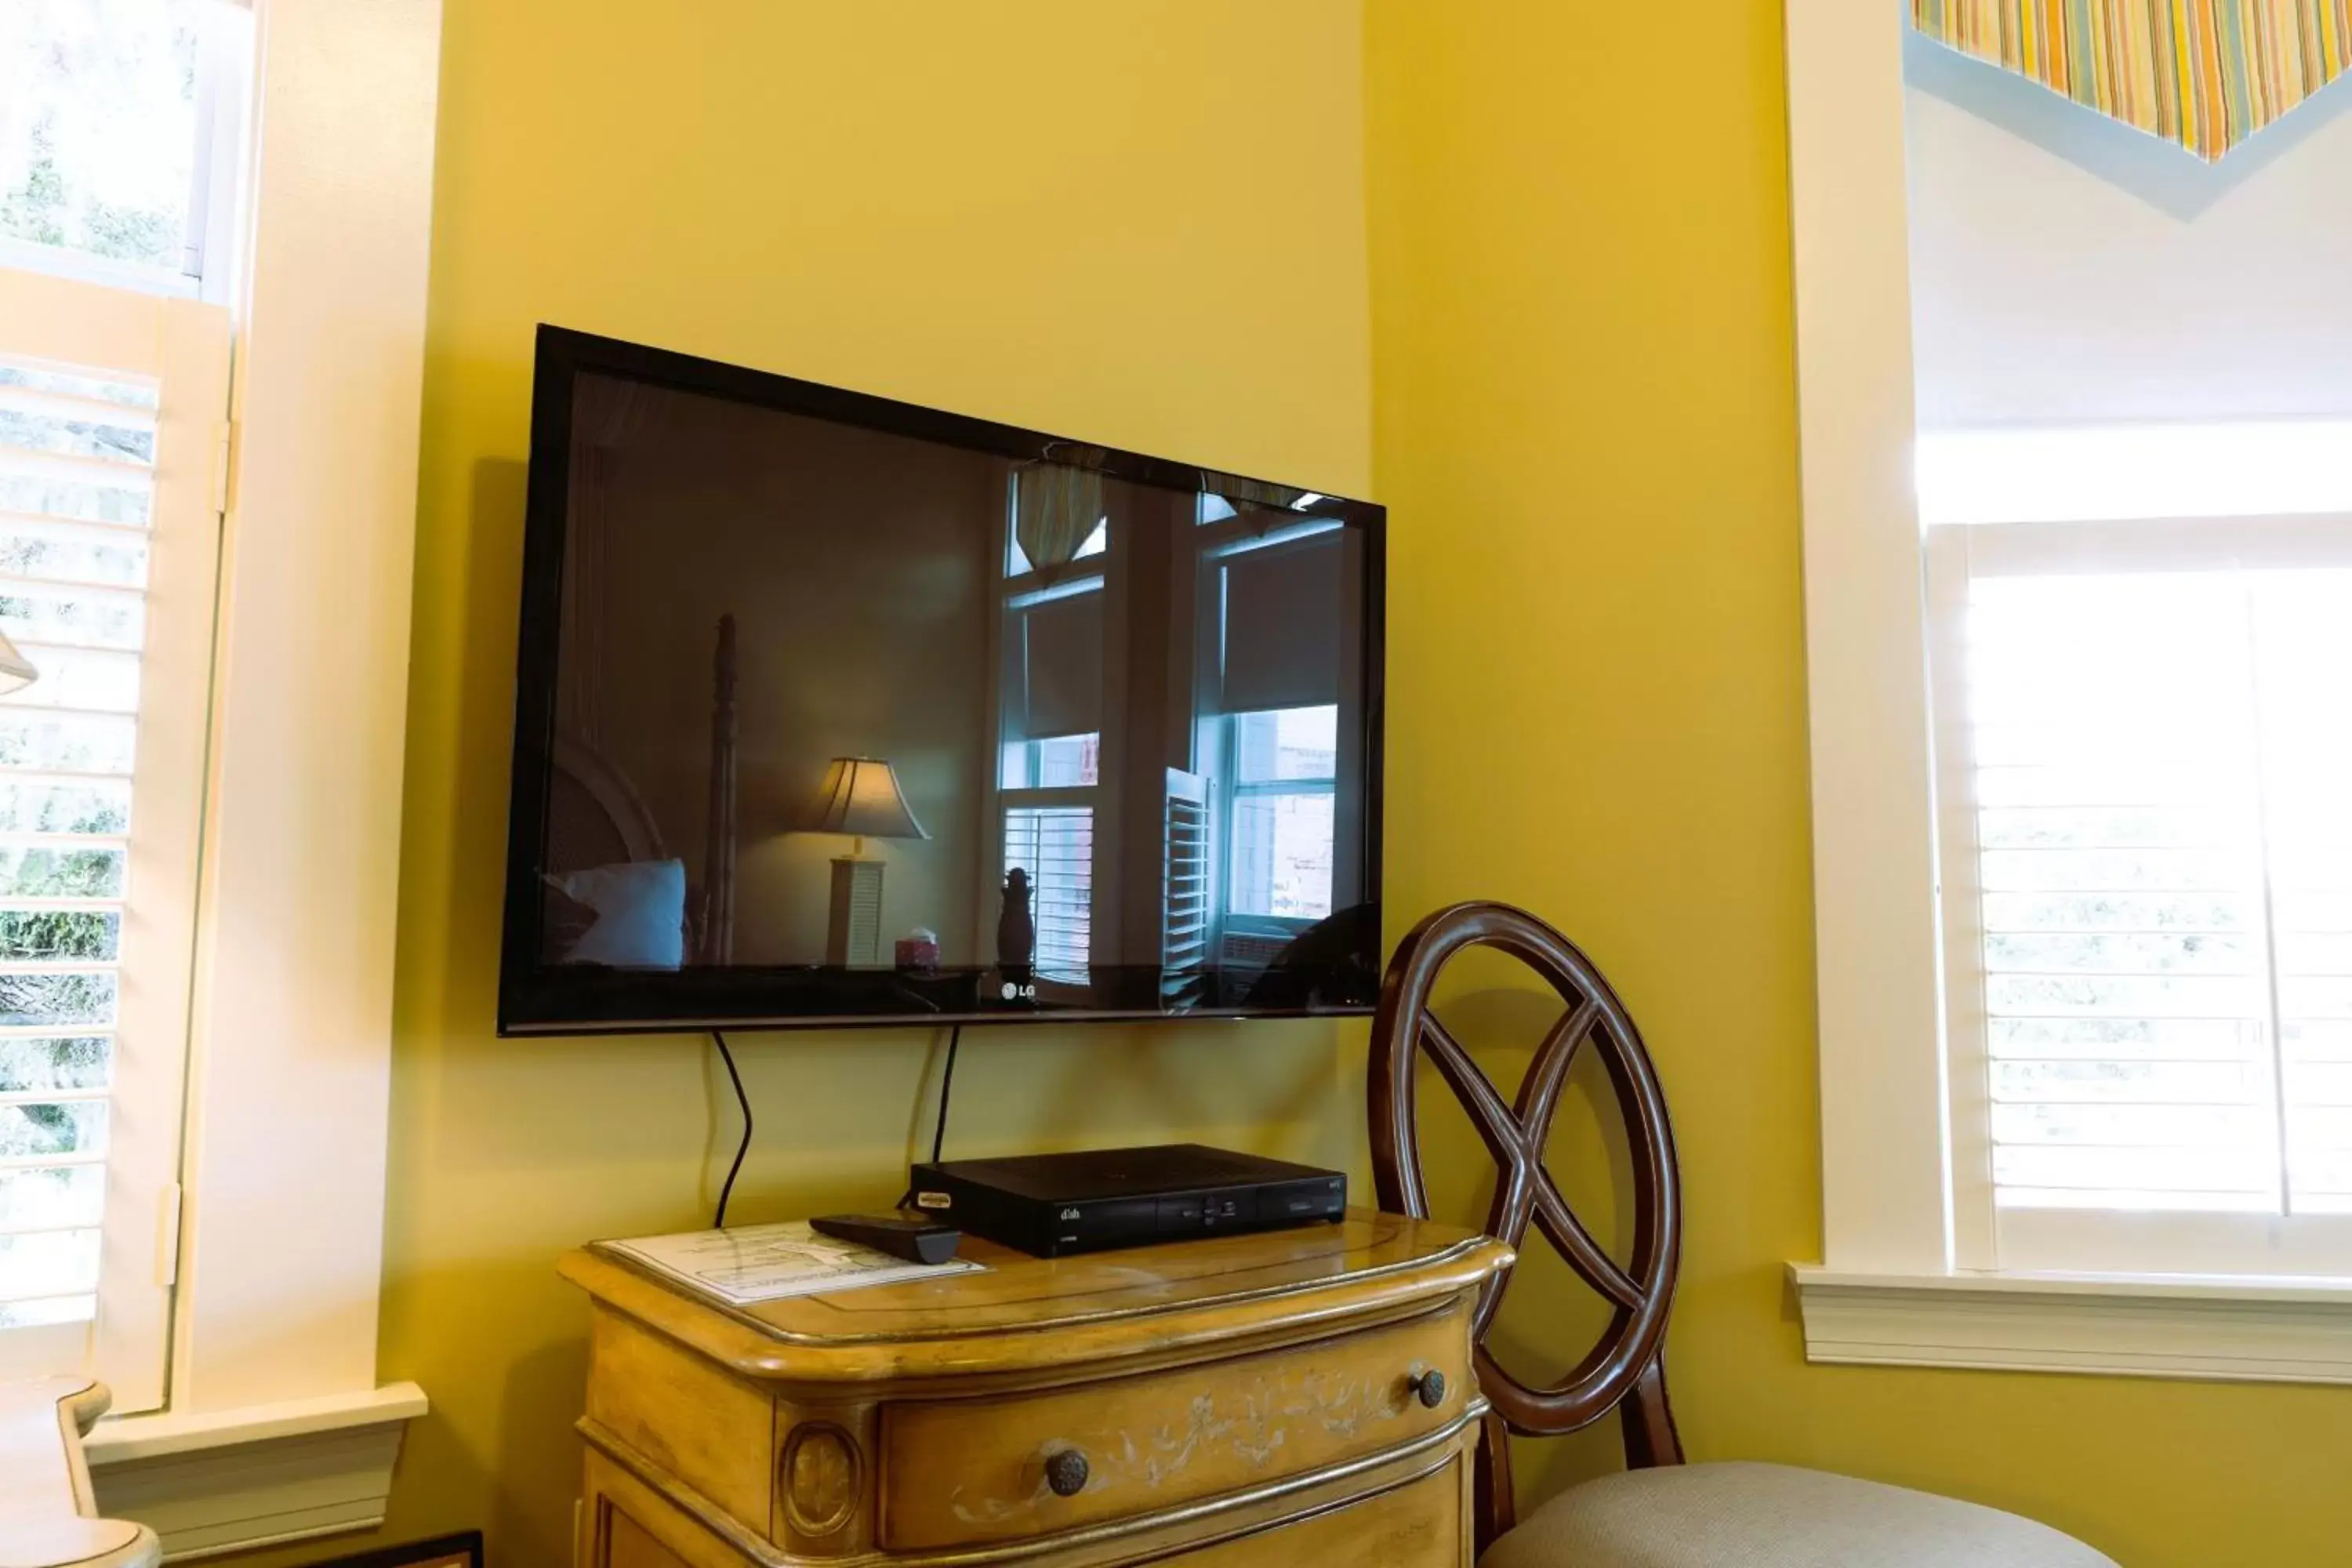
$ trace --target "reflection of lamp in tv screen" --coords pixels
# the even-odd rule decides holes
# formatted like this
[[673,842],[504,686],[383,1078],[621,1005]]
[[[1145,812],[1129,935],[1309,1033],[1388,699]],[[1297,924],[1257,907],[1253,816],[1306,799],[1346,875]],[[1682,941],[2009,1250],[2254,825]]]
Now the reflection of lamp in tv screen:
[[879,962],[885,861],[866,857],[866,838],[928,839],[929,836],[914,816],[889,762],[860,757],[835,758],[806,824],[807,830],[852,837],[851,854],[833,859],[826,962],[834,965],[872,965]]

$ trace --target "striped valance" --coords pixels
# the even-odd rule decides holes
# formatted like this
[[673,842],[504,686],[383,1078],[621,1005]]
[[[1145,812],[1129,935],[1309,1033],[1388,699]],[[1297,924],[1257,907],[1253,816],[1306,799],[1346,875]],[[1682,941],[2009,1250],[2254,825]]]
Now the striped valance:
[[1927,37],[2040,82],[2080,103],[2214,160],[2284,115],[2346,70],[2352,58],[2352,0],[1911,0],[1915,25]]

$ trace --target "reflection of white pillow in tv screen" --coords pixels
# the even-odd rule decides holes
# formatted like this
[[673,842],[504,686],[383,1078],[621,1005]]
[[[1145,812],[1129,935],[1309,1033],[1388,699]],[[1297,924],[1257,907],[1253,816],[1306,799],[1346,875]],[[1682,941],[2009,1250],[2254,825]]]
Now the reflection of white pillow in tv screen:
[[683,861],[672,859],[612,865],[547,877],[548,882],[562,894],[596,912],[595,923],[562,958],[565,963],[591,963],[627,969],[676,970],[683,965],[686,879]]

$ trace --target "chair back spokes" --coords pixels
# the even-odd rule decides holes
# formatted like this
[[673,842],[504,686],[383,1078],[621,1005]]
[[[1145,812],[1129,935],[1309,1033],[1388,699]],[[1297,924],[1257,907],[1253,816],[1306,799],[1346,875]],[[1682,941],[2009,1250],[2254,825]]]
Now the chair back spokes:
[[[1527,911],[1495,903],[1465,903],[1432,914],[1403,940],[1387,972],[1372,1034],[1370,1126],[1377,1190],[1382,1209],[1421,1218],[1431,1215],[1417,1137],[1416,1068],[1423,1052],[1465,1110],[1499,1172],[1486,1231],[1523,1250],[1532,1228],[1612,1310],[1611,1321],[1589,1353],[1559,1381],[1540,1387],[1522,1382],[1497,1364],[1486,1342],[1516,1268],[1491,1281],[1475,1307],[1476,1365],[1482,1391],[1510,1431],[1542,1436],[1578,1430],[1619,1408],[1633,1466],[1680,1463],[1682,1455],[1665,1397],[1662,1351],[1679,1266],[1680,1196],[1672,1131],[1657,1074],[1634,1023],[1605,978],[1575,944]],[[1598,1054],[1625,1120],[1632,1168],[1633,1231],[1628,1265],[1621,1265],[1601,1247],[1569,1205],[1542,1160],[1573,1064],[1588,1046]],[[1480,946],[1502,952],[1528,967],[1558,994],[1565,1009],[1540,1043],[1514,1100],[1507,1101],[1430,1005],[1439,975],[1454,958]],[[1491,1442],[1482,1458],[1481,1498],[1495,1497],[1499,1520],[1481,1519],[1482,1534],[1509,1526],[1507,1464]]]

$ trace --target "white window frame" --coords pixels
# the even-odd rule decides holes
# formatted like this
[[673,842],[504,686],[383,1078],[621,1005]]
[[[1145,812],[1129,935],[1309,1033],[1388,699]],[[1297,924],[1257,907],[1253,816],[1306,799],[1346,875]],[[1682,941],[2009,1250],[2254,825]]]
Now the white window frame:
[[[1216,929],[1294,938],[1318,923],[1314,919],[1236,910],[1230,906],[1234,884],[1234,865],[1238,850],[1240,807],[1248,800],[1315,795],[1337,798],[1337,772],[1324,778],[1282,779],[1246,783],[1239,778],[1239,722],[1250,713],[1229,713],[1218,715],[1226,731],[1221,749],[1217,796],[1223,804],[1222,823],[1212,814],[1212,827],[1217,832],[1221,848],[1216,874]],[[1283,710],[1256,710],[1276,713]]]
[[[1212,781],[1211,832],[1215,847],[1211,906],[1213,911],[1212,951],[1222,963],[1226,936],[1292,940],[1318,922],[1295,917],[1240,913],[1231,910],[1232,869],[1239,801],[1252,795],[1328,793],[1338,798],[1337,773],[1328,781],[1275,781],[1245,786],[1238,780],[1238,748],[1234,731],[1240,714],[1223,710],[1219,664],[1223,636],[1222,602],[1202,598],[1196,621],[1202,656],[1196,659],[1196,760]],[[1211,500],[1232,505],[1204,492],[1197,500],[1194,531],[1197,571],[1217,572],[1227,561],[1261,551],[1277,551],[1330,533],[1341,526],[1332,519],[1310,516],[1268,524],[1263,518],[1246,519],[1235,510],[1213,521],[1205,516]]]
[[[1017,743],[1003,739],[1003,700],[992,675],[990,716],[993,763],[990,809],[996,863],[995,884],[982,889],[982,917],[977,929],[986,944],[1001,912],[1003,883],[1010,869],[1006,826],[1013,812],[1060,809],[1088,812],[1094,856],[1087,933],[1087,971],[1108,942],[1105,883],[1100,876],[1106,824],[1100,771],[1107,763],[1108,728],[1096,731],[1098,775],[1096,784],[1061,786],[1012,785],[1003,783],[1004,747],[1018,743],[1027,748],[1028,777],[1036,777],[1037,749],[1045,741],[1025,736]],[[999,584],[998,637],[1021,612],[1038,604],[1090,594],[1108,596],[1108,535],[1105,547],[1076,558],[1104,563],[1105,570],[1091,570],[1052,583],[1032,569],[1005,577]],[[1033,983],[1043,995],[1066,998],[1078,995],[1089,983],[1086,974],[1045,967],[1041,955],[1033,955]],[[1008,486],[1003,560],[1008,572],[1012,566],[1015,507]],[[1001,672],[1003,660],[1000,650],[991,668]],[[1033,923],[1039,910],[1032,903]]]
[[1913,472],[1916,435],[1905,136],[1904,9],[1874,0],[1791,0],[1786,12],[1812,795],[1822,1191],[1822,1262],[1791,1265],[1813,1361],[2044,1370],[2208,1378],[2352,1382],[2352,1281],[2146,1273],[2021,1273],[1985,1268],[1987,1238],[1955,1210],[1951,1079],[1945,1035],[1923,540]]
[[249,166],[248,132],[254,98],[253,0],[222,0],[199,45],[195,142],[183,268],[173,271],[0,235],[0,268],[48,274],[103,286],[229,306],[240,297],[240,244],[247,215],[242,174]]
[[2145,572],[2315,568],[2352,569],[2352,516],[2300,514],[1944,526],[1930,531],[1926,546],[1932,661],[1946,960],[1947,1047],[1952,1084],[1954,1253],[1960,1270],[2028,1273],[2055,1269],[2126,1275],[2199,1273],[2234,1278],[2325,1279],[2341,1274],[2352,1253],[2352,1215],[2048,1208],[1997,1209],[1990,1151],[1990,1061],[1982,1001],[1980,937],[1969,912],[1978,900],[1975,778],[1961,646],[1969,583],[1984,576],[2045,576],[2067,571]]
[[207,210],[206,230],[240,234],[229,489],[197,927],[183,1164],[182,1244],[163,1410],[103,1421],[87,1444],[101,1510],[154,1522],[168,1552],[215,1552],[382,1523],[403,1424],[425,1409],[415,1385],[377,1384],[403,766],[441,14],[438,0],[257,0],[244,215]]

